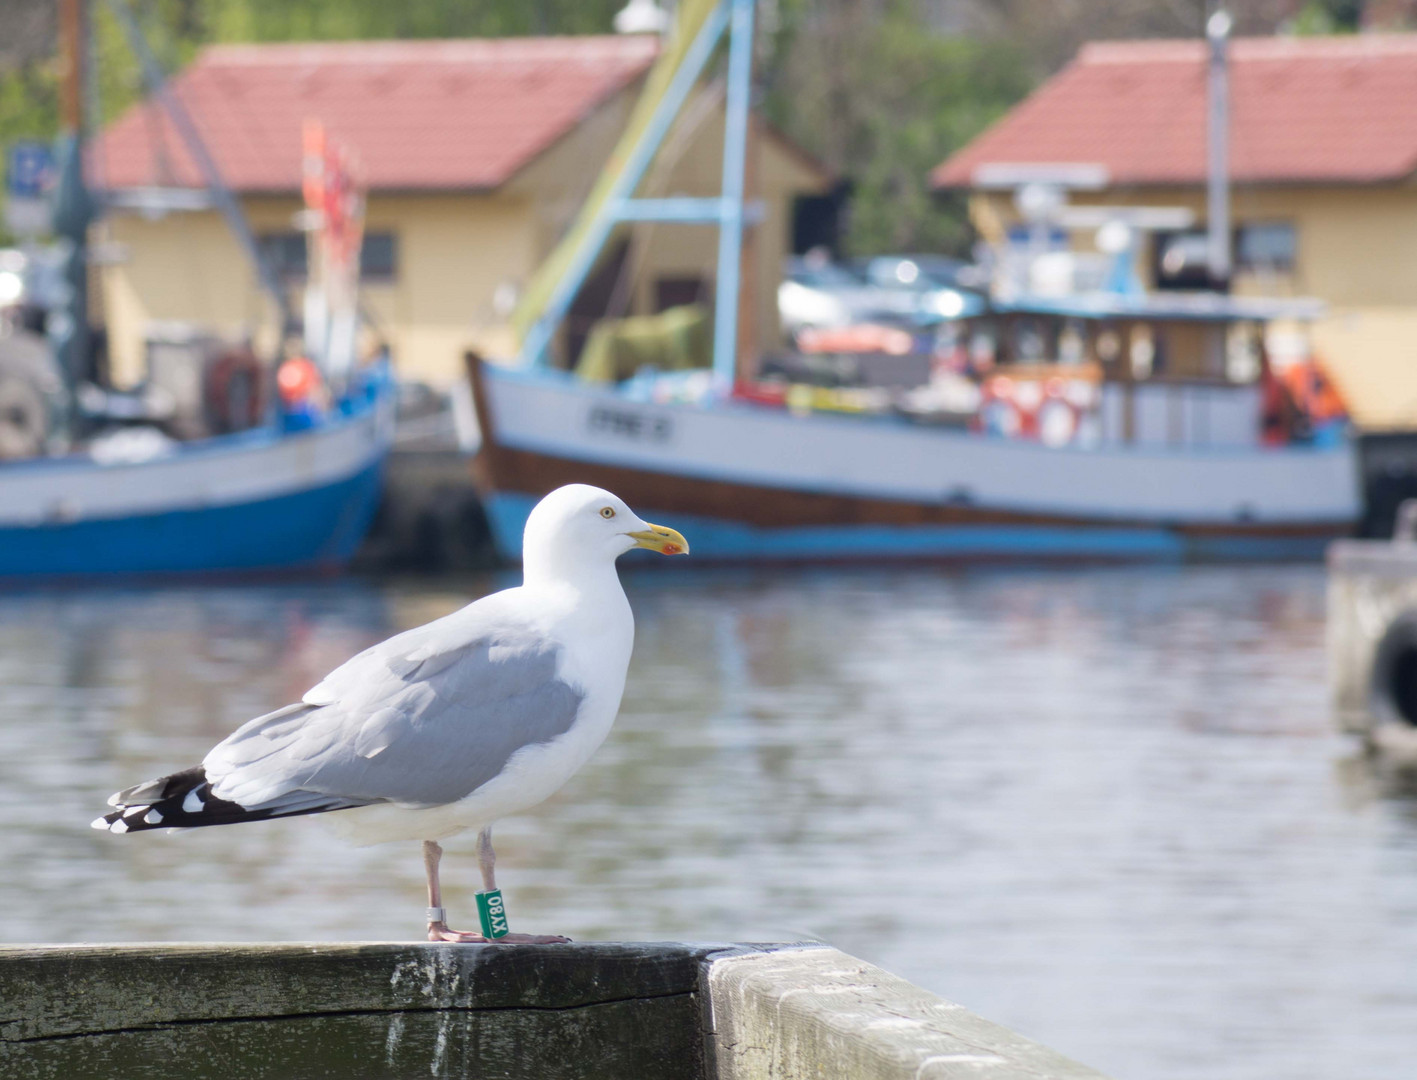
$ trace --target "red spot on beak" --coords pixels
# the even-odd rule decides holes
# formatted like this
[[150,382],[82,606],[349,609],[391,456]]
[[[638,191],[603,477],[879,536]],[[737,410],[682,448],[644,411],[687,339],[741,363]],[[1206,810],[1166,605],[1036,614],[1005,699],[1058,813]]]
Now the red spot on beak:
[[664,545],[663,553],[667,555],[674,555],[680,553],[680,548],[676,545],[672,543]]

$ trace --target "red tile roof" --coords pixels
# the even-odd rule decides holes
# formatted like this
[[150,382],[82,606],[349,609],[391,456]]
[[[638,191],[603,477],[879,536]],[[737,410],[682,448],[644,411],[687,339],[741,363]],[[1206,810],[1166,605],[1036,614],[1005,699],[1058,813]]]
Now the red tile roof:
[[[543,38],[219,46],[206,49],[170,84],[193,117],[230,187],[242,192],[294,192],[300,189],[302,126],[307,117],[318,119],[351,149],[373,190],[458,190],[495,188],[507,181],[608,98],[645,73],[656,55],[657,40],[638,35]],[[106,187],[199,186],[201,177],[172,127],[155,104],[146,101],[123,114],[95,142],[99,176]]]
[[[1417,168],[1417,35],[1236,39],[1231,46],[1231,170],[1235,182],[1369,183],[1407,179]],[[935,187],[969,188],[980,165],[1088,163],[1105,166],[1111,185],[1203,184],[1206,166],[1206,45],[1198,41],[1101,42],[1083,47],[1076,59],[996,124],[932,171]]]

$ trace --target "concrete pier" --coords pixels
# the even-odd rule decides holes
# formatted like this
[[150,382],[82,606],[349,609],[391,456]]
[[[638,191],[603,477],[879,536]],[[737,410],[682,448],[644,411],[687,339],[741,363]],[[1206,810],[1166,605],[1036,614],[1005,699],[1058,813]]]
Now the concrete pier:
[[1099,1074],[857,959],[823,946],[603,943],[550,946],[478,946],[374,943],[354,944],[62,946],[0,947],[0,1078],[231,1078],[482,1078],[621,1080],[785,1080],[828,1077],[868,1080],[1106,1080]]

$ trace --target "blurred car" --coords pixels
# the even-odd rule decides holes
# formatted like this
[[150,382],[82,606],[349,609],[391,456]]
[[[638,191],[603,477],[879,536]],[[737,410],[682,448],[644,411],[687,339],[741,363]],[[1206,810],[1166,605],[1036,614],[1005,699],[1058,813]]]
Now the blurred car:
[[0,310],[18,305],[23,298],[26,290],[24,276],[27,261],[23,252],[17,249],[0,249]]
[[970,284],[972,271],[978,270],[963,260],[941,255],[889,255],[858,259],[856,264],[863,279],[878,286],[890,288],[902,288],[921,292],[942,287],[957,287]]
[[[778,296],[782,331],[791,336],[804,329],[833,329],[867,323],[918,327],[976,312],[983,305],[977,296],[951,288],[942,288],[926,279],[922,288],[891,279],[884,265],[888,260],[866,260],[853,266],[833,262],[819,255],[788,258]],[[882,262],[882,266],[870,279],[871,263]]]
[[925,315],[940,318],[954,318],[976,313],[982,308],[982,293],[987,287],[987,274],[983,269],[960,259],[941,255],[894,255],[871,257],[857,261],[858,271],[867,283],[883,288],[900,290],[918,295]]
[[833,328],[852,324],[857,297],[866,288],[861,278],[837,264],[803,257],[791,257],[786,260],[782,281],[778,289],[778,303],[781,328],[786,335],[794,335],[803,328]]

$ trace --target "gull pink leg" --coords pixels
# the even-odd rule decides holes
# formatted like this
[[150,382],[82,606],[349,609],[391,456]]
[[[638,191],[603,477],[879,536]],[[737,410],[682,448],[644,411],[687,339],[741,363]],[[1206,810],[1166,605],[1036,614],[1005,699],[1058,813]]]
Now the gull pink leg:
[[[491,827],[483,829],[479,834],[478,843],[478,861],[485,891],[492,891],[497,888],[495,880],[495,854],[491,841]],[[500,938],[488,939],[490,943],[513,943],[556,944],[570,942],[569,938],[557,935],[535,935],[510,933]]]
[[423,850],[428,888],[428,924],[427,937],[430,942],[484,943],[488,940],[481,933],[452,931],[447,925],[442,904],[439,877],[439,866],[442,854],[442,847],[434,841],[423,841]]
[[[571,939],[555,935],[509,934],[497,939],[489,939],[479,932],[454,931],[448,927],[442,902],[439,875],[439,865],[443,852],[441,846],[433,841],[424,841],[423,849],[428,889],[428,940],[433,942],[550,944],[565,943]],[[495,889],[495,853],[491,847],[490,830],[483,830],[479,837],[479,862],[485,890]]]

